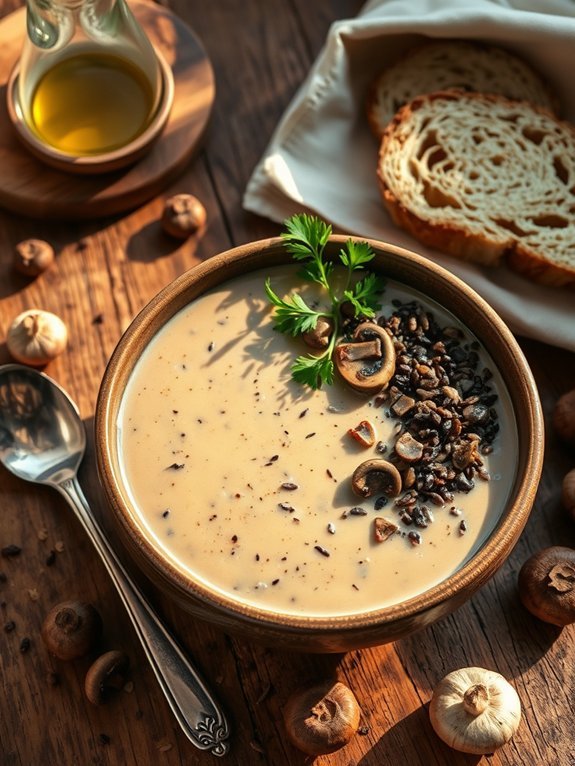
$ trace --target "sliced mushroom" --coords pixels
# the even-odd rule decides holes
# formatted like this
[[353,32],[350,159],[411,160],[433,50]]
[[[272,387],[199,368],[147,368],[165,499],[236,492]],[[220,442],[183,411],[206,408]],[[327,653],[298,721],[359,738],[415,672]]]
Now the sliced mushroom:
[[402,461],[408,464],[417,462],[422,459],[424,445],[412,436],[409,432],[405,432],[402,436],[397,439],[395,446],[395,452]]
[[388,539],[398,531],[398,525],[388,519],[381,517],[375,517],[373,525],[374,539],[376,543],[381,543]]
[[302,337],[305,343],[309,346],[316,349],[324,349],[328,346],[330,337],[334,329],[334,323],[332,319],[328,317],[319,317],[313,330],[308,331],[302,334]]
[[352,490],[359,496],[364,498],[376,494],[383,494],[390,497],[396,497],[400,493],[402,486],[402,481],[401,476],[397,468],[391,463],[385,460],[377,458],[373,458],[362,463],[356,468],[352,476]]
[[375,428],[371,422],[367,420],[362,420],[359,424],[352,428],[348,429],[347,433],[363,447],[367,448],[374,446],[376,439]]
[[352,342],[341,342],[336,346],[334,356],[337,369],[343,379],[355,389],[364,393],[373,394],[379,391],[385,387],[395,372],[395,351],[392,338],[385,329],[374,323],[364,322],[355,329]]
[[463,471],[470,465],[481,459],[478,450],[478,446],[480,442],[479,437],[473,434],[468,434],[467,438],[455,443],[452,452],[452,460],[454,467],[458,470]]

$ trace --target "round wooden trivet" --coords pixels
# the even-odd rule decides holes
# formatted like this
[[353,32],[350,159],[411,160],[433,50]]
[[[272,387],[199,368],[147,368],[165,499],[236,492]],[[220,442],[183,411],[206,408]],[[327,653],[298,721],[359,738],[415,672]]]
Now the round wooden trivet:
[[189,27],[164,7],[137,0],[129,5],[151,40],[172,68],[174,79],[174,102],[166,127],[148,154],[134,165],[116,172],[89,176],[81,176],[53,169],[31,155],[20,142],[9,118],[6,105],[6,85],[12,68],[20,55],[26,28],[25,9],[21,9],[0,20],[0,130],[0,206],[15,212],[37,218],[85,219],[106,216],[134,208],[156,195],[181,172],[193,155],[206,129],[215,95],[215,86],[212,66],[201,44]]

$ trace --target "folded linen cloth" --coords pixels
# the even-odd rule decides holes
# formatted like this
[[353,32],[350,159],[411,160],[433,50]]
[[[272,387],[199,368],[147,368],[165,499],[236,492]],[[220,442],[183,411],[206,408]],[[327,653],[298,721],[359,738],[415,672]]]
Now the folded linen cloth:
[[424,247],[393,224],[382,204],[376,179],[377,143],[369,129],[365,114],[365,98],[368,87],[377,73],[404,51],[427,38],[456,38],[482,41],[507,48],[532,64],[547,80],[561,102],[561,117],[575,123],[575,90],[572,85],[575,56],[575,2],[569,0],[445,0],[369,0],[357,18],[333,23],[324,47],[279,124],[245,191],[243,207],[278,222],[301,210],[314,212],[346,233],[377,239],[411,249],[432,259],[464,280],[492,305],[515,333],[575,351],[575,294],[569,290],[543,287],[513,273],[504,266],[489,270]]

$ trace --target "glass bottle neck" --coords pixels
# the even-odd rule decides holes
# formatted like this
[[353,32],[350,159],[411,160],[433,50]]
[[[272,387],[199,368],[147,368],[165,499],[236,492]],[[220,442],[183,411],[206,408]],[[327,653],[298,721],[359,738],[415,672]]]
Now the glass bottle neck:
[[46,50],[67,45],[74,36],[79,34],[96,39],[104,35],[113,35],[122,24],[122,18],[126,9],[124,0],[27,0],[27,32],[31,43],[39,48]]

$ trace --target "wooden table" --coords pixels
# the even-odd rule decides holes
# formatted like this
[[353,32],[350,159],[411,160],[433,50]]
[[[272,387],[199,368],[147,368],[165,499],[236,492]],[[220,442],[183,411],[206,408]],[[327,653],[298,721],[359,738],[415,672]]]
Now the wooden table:
[[[228,764],[280,766],[307,762],[285,739],[281,710],[294,687],[333,673],[355,690],[363,711],[362,732],[344,750],[316,762],[336,766],[479,764],[568,766],[575,762],[575,647],[573,628],[559,630],[535,620],[519,603],[516,584],[519,567],[530,554],[549,544],[575,545],[575,528],[560,504],[560,481],[575,459],[547,429],[545,470],[531,519],[516,549],[501,570],[472,600],[447,619],[406,640],[373,649],[328,656],[293,655],[247,643],[194,620],[163,599],[149,582],[143,584],[151,600],[215,689],[229,715],[233,729]],[[216,72],[217,98],[204,150],[177,181],[161,195],[129,214],[88,223],[34,220],[0,210],[0,342],[12,317],[27,307],[42,307],[62,315],[71,331],[70,349],[46,369],[76,399],[90,435],[96,395],[108,357],[134,315],[158,290],[191,266],[219,251],[253,239],[278,234],[278,226],[242,211],[241,198],[248,178],[278,120],[315,57],[333,20],[356,15],[361,5],[357,0],[254,0],[193,3],[177,0],[163,3],[191,25],[204,42]],[[0,583],[0,627],[13,620],[14,631],[0,630],[0,765],[5,766],[133,766],[213,763],[213,756],[196,750],[180,731],[160,691],[106,572],[62,499],[54,491],[25,484],[1,470],[0,546],[16,543],[23,549],[18,557],[0,560],[7,581]],[[513,742],[488,759],[458,754],[442,744],[429,726],[427,707],[433,686],[448,671],[469,664],[496,669],[513,682],[523,703],[524,720]],[[131,684],[106,706],[94,707],[85,699],[82,687],[88,661],[65,663],[50,659],[39,637],[43,617],[54,603],[76,597],[95,603],[104,617],[106,646],[123,648],[131,657]],[[527,340],[522,344],[537,379],[547,420],[558,396],[575,385],[575,355]],[[159,220],[165,195],[180,191],[193,191],[207,207],[209,225],[203,237],[179,244],[161,234]],[[31,236],[47,239],[58,248],[57,265],[32,283],[12,272],[13,245]],[[106,516],[96,473],[92,436],[80,478],[96,514]],[[0,0],[4,15],[21,4],[15,0]],[[22,638],[31,641],[28,652],[20,652]],[[0,362],[9,361],[6,347],[1,345]]]

